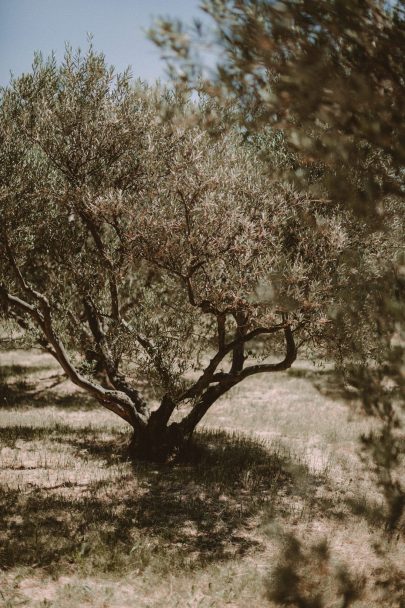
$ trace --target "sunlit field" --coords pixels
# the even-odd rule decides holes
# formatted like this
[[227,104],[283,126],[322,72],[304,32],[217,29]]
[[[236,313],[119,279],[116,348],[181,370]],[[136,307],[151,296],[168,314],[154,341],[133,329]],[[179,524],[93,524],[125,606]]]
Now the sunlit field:
[[[328,537],[332,564],[345,563],[364,591],[355,606],[380,606],[379,597],[384,588],[383,565],[370,549],[382,526],[380,509],[382,500],[360,458],[358,436],[367,429],[369,422],[341,399],[331,370],[300,361],[288,372],[260,376],[246,382],[213,406],[186,454],[163,466],[130,462],[126,454],[130,428],[60,378],[51,358],[34,352],[11,351],[1,355],[1,387],[0,432],[1,459],[0,606],[65,607],[75,606],[110,607],[258,607],[270,605],[264,596],[280,549],[280,532],[293,531],[309,545]],[[335,579],[325,571],[321,582],[330,598],[330,607],[342,605],[336,602]],[[401,566],[401,541],[393,539],[391,560],[394,568]]]

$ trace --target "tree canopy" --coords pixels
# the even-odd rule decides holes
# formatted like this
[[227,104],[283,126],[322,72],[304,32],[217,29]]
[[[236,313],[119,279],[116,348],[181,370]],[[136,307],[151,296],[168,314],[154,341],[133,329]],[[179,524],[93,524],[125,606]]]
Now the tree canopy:
[[[252,151],[239,129],[226,130],[214,142],[200,124],[187,120],[191,103],[193,113],[200,111],[183,95],[133,82],[127,73],[117,75],[91,47],[85,55],[68,50],[62,64],[36,57],[32,72],[15,79],[2,91],[0,115],[1,159],[1,297],[3,312],[33,342],[48,350],[57,360],[71,380],[132,425],[138,440],[166,451],[189,434],[215,400],[246,377],[263,372],[275,372],[290,367],[300,349],[308,348],[324,354],[332,348],[335,330],[329,313],[352,280],[344,252],[351,246],[360,261],[390,247],[376,236],[365,244],[360,223],[353,223],[350,212],[333,208],[326,199],[311,197],[282,182],[269,180],[265,165]],[[168,424],[172,414],[179,405],[187,406],[182,421]],[[167,122],[163,116],[171,111],[185,119]]]

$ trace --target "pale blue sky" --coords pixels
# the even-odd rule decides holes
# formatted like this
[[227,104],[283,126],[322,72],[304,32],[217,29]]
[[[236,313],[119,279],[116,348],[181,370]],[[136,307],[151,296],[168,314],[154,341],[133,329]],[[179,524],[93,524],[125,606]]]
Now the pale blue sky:
[[95,48],[105,53],[107,60],[121,70],[131,64],[133,75],[151,81],[164,77],[165,71],[164,63],[159,56],[159,51],[146,37],[144,31],[150,26],[153,17],[161,15],[174,17],[189,22],[195,17],[202,17],[198,7],[201,0],[0,0],[0,85],[6,85],[9,81],[11,71],[16,75],[29,70],[32,62],[34,51],[39,50],[46,56],[53,50],[59,60],[63,55],[65,42],[69,42],[74,47],[87,47],[87,33],[92,33]]

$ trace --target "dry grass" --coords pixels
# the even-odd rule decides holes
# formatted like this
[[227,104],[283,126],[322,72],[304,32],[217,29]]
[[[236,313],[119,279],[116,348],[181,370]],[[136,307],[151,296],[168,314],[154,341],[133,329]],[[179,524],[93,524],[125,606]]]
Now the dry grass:
[[[329,537],[334,561],[345,561],[353,572],[367,580],[364,598],[355,605],[359,607],[381,606],[379,581],[384,565],[370,548],[381,526],[380,499],[357,454],[357,436],[366,429],[367,420],[349,412],[344,402],[340,400],[329,369],[317,370],[302,361],[290,372],[248,380],[211,410],[189,456],[181,462],[163,466],[130,463],[125,453],[129,430],[118,418],[89,401],[68,383],[55,384],[56,368],[47,356],[17,351],[1,354],[4,375],[12,376],[14,384],[3,387],[0,410],[0,514],[0,607],[23,606],[64,608],[70,606],[115,607],[259,607],[268,605],[264,598],[265,582],[277,557],[277,529],[297,531],[306,543]],[[401,541],[393,539],[391,560],[398,565],[401,558]]]

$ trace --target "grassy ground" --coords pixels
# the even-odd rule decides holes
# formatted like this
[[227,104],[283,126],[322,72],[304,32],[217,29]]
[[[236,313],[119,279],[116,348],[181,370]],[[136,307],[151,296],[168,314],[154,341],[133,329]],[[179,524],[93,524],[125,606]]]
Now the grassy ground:
[[[165,466],[130,463],[124,451],[130,435],[124,423],[77,392],[66,382],[59,384],[58,371],[48,356],[16,351],[1,354],[1,371],[14,382],[6,388],[0,379],[0,606],[64,607],[77,606],[133,608],[216,607],[268,607],[264,592],[279,551],[279,530],[295,532],[308,544],[328,536],[333,563],[345,562],[357,578],[366,580],[363,598],[356,603],[357,607],[381,606],[382,574],[385,566],[370,548],[381,528],[380,498],[358,455],[357,438],[369,423],[356,412],[350,413],[338,395],[330,370],[317,370],[301,361],[291,371],[248,380],[211,409],[187,459]],[[397,568],[404,550],[399,539],[393,539],[390,558]],[[330,607],[339,607],[331,583]],[[329,585],[327,575],[321,584]]]

